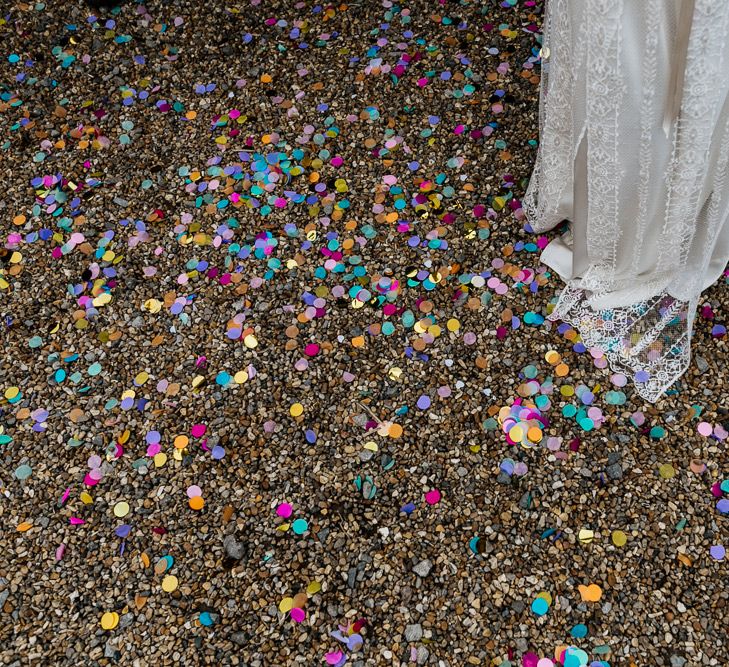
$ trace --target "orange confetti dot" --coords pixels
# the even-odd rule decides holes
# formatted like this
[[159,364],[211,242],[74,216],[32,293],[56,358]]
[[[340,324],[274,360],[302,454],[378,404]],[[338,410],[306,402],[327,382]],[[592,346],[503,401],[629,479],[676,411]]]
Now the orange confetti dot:
[[204,506],[205,502],[202,496],[195,496],[189,499],[189,504],[190,508],[197,511],[201,510]]
[[353,347],[357,348],[361,348],[364,347],[365,340],[363,336],[357,336],[352,339],[352,343]]
[[269,83],[272,81],[272,77],[268,74],[263,74],[260,79],[261,82],[264,83]]
[[589,586],[579,585],[578,588],[583,601],[590,602],[595,602],[599,601],[602,595],[602,589],[596,584],[590,584]]
[[21,214],[17,215],[13,218],[13,224],[18,225],[18,226],[24,224],[26,221],[26,216]]
[[403,433],[403,429],[401,425],[394,423],[390,426],[388,433],[389,437],[396,438],[401,437]]
[[556,375],[559,377],[563,377],[567,375],[569,371],[569,367],[567,364],[561,363],[556,366],[555,371]]
[[21,522],[17,527],[17,531],[20,532],[25,532],[31,528],[32,527],[32,523],[28,522]]

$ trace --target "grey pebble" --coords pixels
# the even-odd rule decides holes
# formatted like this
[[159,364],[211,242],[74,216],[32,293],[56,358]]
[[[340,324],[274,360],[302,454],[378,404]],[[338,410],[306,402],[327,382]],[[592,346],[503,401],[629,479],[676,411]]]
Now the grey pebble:
[[418,641],[422,638],[423,634],[422,628],[420,624],[411,624],[406,626],[405,633],[405,639],[409,642],[414,642]]
[[413,570],[416,574],[422,578],[427,577],[431,571],[433,566],[432,562],[428,559],[420,561],[417,565],[414,566]]

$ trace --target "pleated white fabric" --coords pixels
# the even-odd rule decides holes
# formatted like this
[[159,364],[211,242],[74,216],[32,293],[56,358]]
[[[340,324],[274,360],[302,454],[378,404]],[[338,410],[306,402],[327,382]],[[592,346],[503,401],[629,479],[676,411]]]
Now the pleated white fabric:
[[729,74],[729,56],[726,39],[729,32],[729,3],[712,0],[547,0],[543,19],[539,122],[540,139],[533,172],[522,204],[532,231],[543,232],[568,219],[568,232],[547,244],[540,259],[566,281],[550,319],[566,321],[578,330],[586,346],[602,348],[612,369],[631,377],[639,394],[654,403],[689,366],[694,317],[700,293],[720,277],[729,260]]

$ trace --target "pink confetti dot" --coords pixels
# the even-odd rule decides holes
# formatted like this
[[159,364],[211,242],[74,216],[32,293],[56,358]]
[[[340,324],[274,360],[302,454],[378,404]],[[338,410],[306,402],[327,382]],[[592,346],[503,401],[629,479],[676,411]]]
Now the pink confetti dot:
[[711,435],[713,430],[711,425],[707,422],[700,422],[697,427],[698,431],[702,436],[707,437]]
[[425,499],[428,504],[433,505],[437,504],[441,499],[441,492],[437,489],[433,489],[425,494]]
[[191,428],[191,433],[193,437],[198,438],[202,437],[206,431],[206,425],[202,424],[196,424]]
[[186,492],[188,498],[199,497],[197,496],[202,496],[202,492],[200,487],[196,485],[193,485],[189,486]]

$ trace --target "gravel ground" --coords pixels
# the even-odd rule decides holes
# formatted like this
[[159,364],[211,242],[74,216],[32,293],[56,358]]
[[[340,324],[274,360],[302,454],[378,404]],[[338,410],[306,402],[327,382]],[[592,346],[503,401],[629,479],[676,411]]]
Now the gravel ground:
[[157,0],[94,13],[79,1],[7,1],[0,15],[0,309],[3,352],[0,370],[0,662],[4,665],[405,665],[726,666],[728,482],[726,376],[727,281],[706,291],[696,326],[692,369],[657,405],[645,403],[565,326],[545,321],[561,283],[537,259],[546,238],[531,234],[520,207],[538,143],[539,41],[542,3],[531,0],[302,2]]

